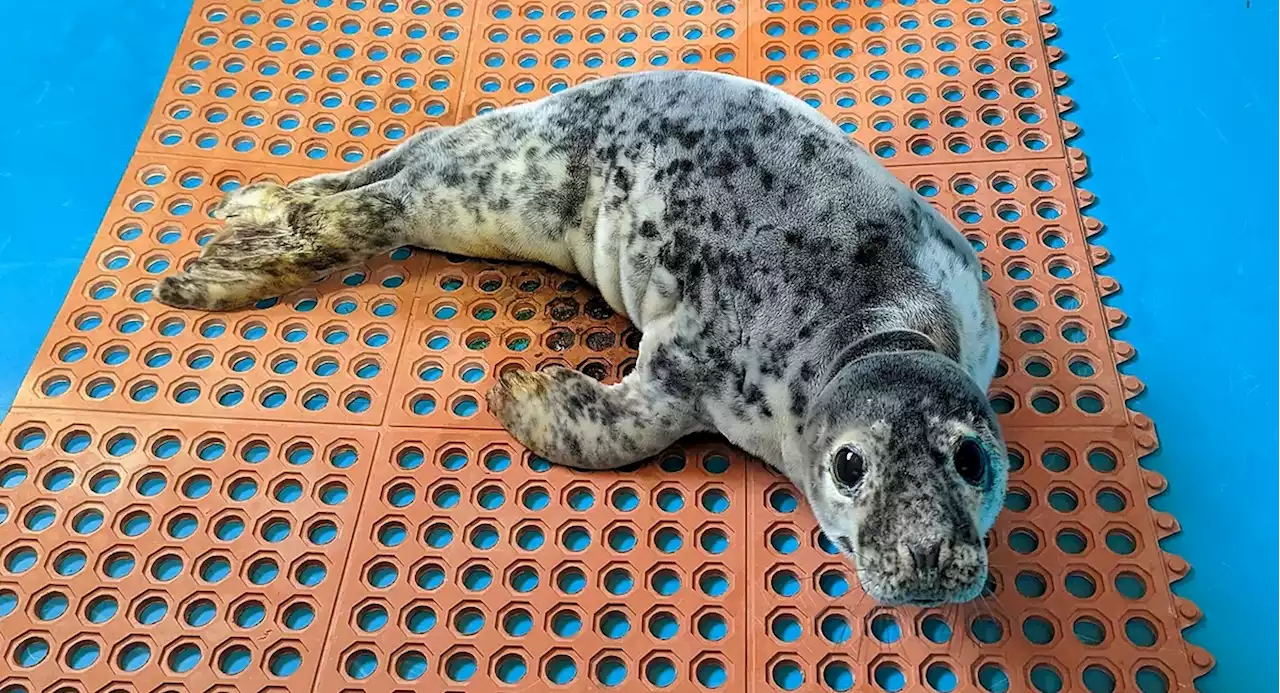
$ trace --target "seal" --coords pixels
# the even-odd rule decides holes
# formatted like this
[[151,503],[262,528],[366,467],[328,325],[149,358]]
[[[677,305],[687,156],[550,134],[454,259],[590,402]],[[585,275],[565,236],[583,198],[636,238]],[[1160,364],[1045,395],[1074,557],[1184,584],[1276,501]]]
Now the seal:
[[555,463],[583,469],[613,469],[651,457],[687,434],[710,430],[781,471],[802,491],[827,537],[853,562],[865,592],[885,604],[962,602],[980,595],[988,573],[984,538],[1003,503],[1007,476],[1006,448],[985,392],[998,360],[998,326],[974,250],[944,218],[818,112],[782,91],[741,78],[698,72],[651,72],[595,80],[534,102],[495,110],[456,126],[427,129],[359,169],[310,177],[285,187],[261,182],[229,193],[214,212],[226,225],[179,274],[163,278],[156,295],[165,305],[223,311],[301,287],[326,274],[404,245],[481,258],[540,262],[584,278],[643,332],[636,368],[617,384],[605,385],[579,372],[558,368],[504,375],[487,396],[492,412],[520,443]]

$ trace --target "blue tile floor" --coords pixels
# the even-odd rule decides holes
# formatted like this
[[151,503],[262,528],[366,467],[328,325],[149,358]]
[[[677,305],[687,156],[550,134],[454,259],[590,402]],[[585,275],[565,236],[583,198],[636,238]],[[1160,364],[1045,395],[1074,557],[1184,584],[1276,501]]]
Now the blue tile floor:
[[[1063,31],[1056,42],[1070,57],[1058,65],[1076,80],[1065,90],[1080,106],[1070,117],[1086,131],[1075,143],[1089,154],[1094,172],[1083,184],[1101,199],[1090,211],[1109,228],[1099,239],[1117,258],[1105,270],[1125,286],[1112,302],[1132,317],[1117,336],[1136,345],[1141,355],[1124,370],[1145,380],[1148,390],[1132,404],[1156,420],[1164,447],[1144,463],[1168,476],[1170,489],[1155,505],[1176,514],[1185,530],[1164,544],[1193,563],[1194,571],[1176,590],[1199,604],[1207,617],[1189,633],[1191,640],[1212,650],[1218,667],[1199,683],[1203,691],[1276,690],[1277,598],[1269,591],[1277,582],[1277,402],[1276,398],[1277,210],[1277,9],[1274,0],[1062,0],[1052,19]],[[0,281],[0,414],[6,410],[60,304],[144,125],[191,3],[159,0],[104,3],[88,0],[66,0],[58,3],[9,3],[0,36],[10,55],[2,79],[5,102],[0,114]]]

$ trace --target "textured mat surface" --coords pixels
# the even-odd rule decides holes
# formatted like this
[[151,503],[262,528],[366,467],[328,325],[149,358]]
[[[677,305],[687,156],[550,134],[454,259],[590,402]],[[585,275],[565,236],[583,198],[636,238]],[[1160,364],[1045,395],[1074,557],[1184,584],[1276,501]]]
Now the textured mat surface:
[[[150,125],[62,312],[0,433],[0,633],[10,690],[274,690],[567,688],[775,690],[1188,690],[1213,661],[1180,637],[1199,612],[1168,589],[1188,566],[1156,545],[1178,525],[1146,505],[1164,480],[1136,463],[1157,444],[1151,423],[1123,405],[1141,386],[1115,369],[1133,350],[1107,336],[1125,317],[1099,301],[1118,287],[1092,270],[1107,254],[1085,240],[1101,226],[1081,213],[1091,198],[1072,184],[1086,171],[1082,154],[1070,148],[1051,27],[1037,20],[1049,8],[1026,2],[916,2],[454,3],[308,1],[196,4]],[[552,92],[596,75],[655,67],[720,69],[782,86],[820,108],[952,217],[979,250],[1000,303],[1004,360],[992,394],[1016,457],[1007,510],[993,537],[995,596],[984,603],[938,610],[872,608],[846,564],[826,551],[807,511],[787,484],[715,440],[691,442],[636,473],[579,476],[526,457],[484,412],[480,396],[505,364],[564,363],[612,380],[626,371],[635,332],[572,279],[532,267],[488,265],[405,250],[258,309],[224,316],[173,312],[149,299],[155,280],[216,228],[205,212],[224,188],[263,178],[289,179],[360,163],[418,128]]]

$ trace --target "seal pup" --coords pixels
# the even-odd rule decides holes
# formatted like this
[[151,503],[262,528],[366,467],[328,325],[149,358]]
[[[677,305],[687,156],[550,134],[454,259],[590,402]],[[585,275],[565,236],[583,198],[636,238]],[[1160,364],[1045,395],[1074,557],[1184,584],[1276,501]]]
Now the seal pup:
[[583,469],[615,469],[654,455],[687,434],[711,430],[781,471],[802,491],[826,535],[852,560],[864,590],[880,603],[930,605],[971,600],[983,590],[988,568],[984,539],[1004,501],[1007,475],[1006,450],[985,393],[998,359],[998,326],[975,252],[947,220],[814,109],[777,89],[740,78],[700,72],[651,72],[595,80],[534,102],[498,109],[455,126],[427,129],[362,167],[281,185],[260,182],[229,193],[214,211],[226,226],[180,273],[163,279],[156,295],[163,304],[205,310],[229,310],[301,287],[328,273],[405,245],[490,259],[540,262],[582,277],[643,333],[635,370],[611,386],[576,371],[556,368],[503,375],[486,398],[492,412],[519,442],[555,463]]

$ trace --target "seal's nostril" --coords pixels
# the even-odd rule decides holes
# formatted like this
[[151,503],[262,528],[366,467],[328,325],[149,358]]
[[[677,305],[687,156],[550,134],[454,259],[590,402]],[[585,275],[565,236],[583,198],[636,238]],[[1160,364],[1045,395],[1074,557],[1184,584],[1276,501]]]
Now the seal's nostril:
[[908,549],[914,562],[915,566],[918,571],[932,571],[938,569],[940,561],[941,547],[941,543],[936,543],[926,546],[913,546]]

